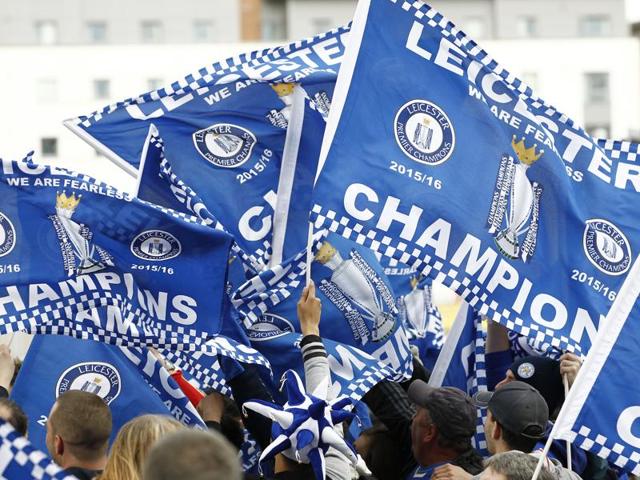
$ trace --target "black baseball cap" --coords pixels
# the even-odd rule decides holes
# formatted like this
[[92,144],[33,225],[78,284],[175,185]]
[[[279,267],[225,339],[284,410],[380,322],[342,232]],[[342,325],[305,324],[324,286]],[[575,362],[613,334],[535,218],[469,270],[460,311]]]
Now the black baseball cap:
[[480,407],[487,407],[496,421],[512,433],[532,439],[539,439],[544,438],[549,417],[549,411],[546,401],[538,391],[529,384],[519,381],[512,381],[492,392],[478,392],[474,397],[474,403]]
[[452,387],[432,387],[422,380],[414,380],[407,391],[410,400],[415,404],[427,409],[432,420],[437,427],[440,434],[449,439],[469,439],[475,434],[477,417],[476,409],[470,397],[459,389]]

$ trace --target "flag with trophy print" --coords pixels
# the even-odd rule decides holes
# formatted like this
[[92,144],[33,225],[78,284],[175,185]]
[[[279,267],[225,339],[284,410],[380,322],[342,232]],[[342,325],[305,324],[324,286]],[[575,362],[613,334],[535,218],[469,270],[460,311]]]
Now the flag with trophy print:
[[[311,264],[311,278],[316,286],[316,293],[322,304],[321,335],[326,342],[331,342],[333,351],[342,357],[357,349],[360,360],[381,374],[374,377],[398,380],[410,377],[412,370],[412,357],[405,331],[398,318],[394,295],[379,263],[371,251],[334,234],[318,233],[313,242],[314,260]],[[263,272],[250,280],[233,294],[233,302],[242,317],[253,347],[265,355],[272,366],[274,373],[286,370],[291,355],[300,356],[296,343],[300,331],[296,307],[305,285],[306,265],[306,252],[304,251],[288,261]],[[361,396],[373,385],[367,382],[368,373],[356,393]],[[363,361],[368,358],[375,359],[372,363]],[[385,372],[379,369],[387,366]]]
[[120,102],[93,114],[67,121],[65,125],[135,176],[138,172],[149,127],[153,123],[162,134],[167,157],[171,159],[175,172],[201,195],[208,208],[234,237],[241,248],[260,259],[263,267],[268,262],[272,231],[272,217],[287,128],[291,111],[292,94],[296,83],[305,84],[335,79],[344,49],[342,38],[347,29],[338,29],[311,39],[286,46],[233,58],[204,68],[171,86]]
[[37,449],[45,450],[46,420],[57,397],[68,390],[82,390],[100,396],[110,407],[113,417],[112,442],[122,426],[131,419],[144,414],[170,415],[185,425],[207,428],[195,408],[169,374],[146,349],[120,349],[114,346],[87,340],[80,340],[64,336],[36,335],[29,348],[11,393],[11,398],[23,408],[29,420],[28,431],[30,440]]
[[[438,12],[424,3],[387,0],[361,0],[357,7],[348,46],[335,89],[320,158],[312,215],[317,230],[326,228],[414,268],[453,289],[480,312],[514,330],[556,348],[587,352],[599,325],[619,289],[640,246],[640,232],[634,214],[639,197],[638,167],[626,159],[611,157],[573,121],[545,103]],[[429,82],[415,82],[415,78],[430,78]]]
[[241,350],[228,347],[231,342],[214,336],[220,332],[226,296],[225,285],[231,237],[223,232],[208,227],[193,217],[143,202],[83,175],[31,163],[3,161],[0,182],[3,204],[0,209],[1,253],[3,262],[0,271],[0,330],[4,333],[18,331],[67,335],[130,347],[146,346],[195,351],[203,349],[243,361],[267,364],[258,353],[247,347]]

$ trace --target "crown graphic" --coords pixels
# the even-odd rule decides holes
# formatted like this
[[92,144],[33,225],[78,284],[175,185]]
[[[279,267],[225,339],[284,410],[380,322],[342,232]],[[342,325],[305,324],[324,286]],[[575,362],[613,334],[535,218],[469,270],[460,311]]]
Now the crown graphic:
[[516,142],[516,137],[517,136],[513,135],[512,142],[512,146],[521,163],[529,166],[536,162],[544,153],[544,150],[540,150],[539,153],[536,153],[537,144],[534,144],[533,147],[527,148],[524,141],[524,136],[520,141]]
[[330,260],[333,258],[336,253],[336,248],[332,246],[329,242],[325,241],[321,246],[315,256],[315,260],[322,264],[326,264]]
[[56,197],[56,209],[72,213],[76,208],[80,202],[82,195],[78,195],[77,198],[74,193],[68,196],[67,196],[65,190],[61,193],[57,192]]
[[296,83],[278,83],[280,84],[275,84],[271,85],[273,89],[278,95],[280,97],[281,97],[292,94],[294,90],[295,84]]

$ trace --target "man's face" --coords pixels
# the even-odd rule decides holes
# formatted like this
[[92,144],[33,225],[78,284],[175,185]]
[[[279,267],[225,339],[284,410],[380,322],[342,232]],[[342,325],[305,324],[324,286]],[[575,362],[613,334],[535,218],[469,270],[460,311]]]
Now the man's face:
[[413,418],[411,425],[412,451],[415,459],[420,458],[427,445],[424,444],[429,441],[431,430],[435,427],[427,409],[423,407],[418,407],[416,413]]
[[496,390],[502,386],[513,381],[517,380],[514,374],[511,370],[507,370],[505,377],[505,378],[498,383],[495,388]]
[[489,467],[483,471],[480,476],[480,480],[507,480],[506,476],[500,473],[498,473],[492,470],[491,467]]

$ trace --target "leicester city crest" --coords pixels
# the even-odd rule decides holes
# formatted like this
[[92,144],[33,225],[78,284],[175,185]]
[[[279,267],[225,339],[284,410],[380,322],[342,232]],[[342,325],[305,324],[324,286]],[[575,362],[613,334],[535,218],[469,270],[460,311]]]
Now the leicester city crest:
[[118,370],[110,364],[103,362],[85,362],[74,365],[63,372],[58,381],[56,387],[56,398],[62,394],[70,390],[76,390],[85,391],[97,395],[109,404],[117,398],[121,390],[121,379]]
[[16,236],[15,235],[15,230],[13,225],[7,216],[0,212],[0,257],[6,255],[12,251],[15,245]]
[[232,168],[240,166],[248,160],[256,143],[256,138],[253,133],[246,129],[236,125],[225,123],[219,123],[193,133],[193,138],[194,144],[199,153],[207,160],[218,167],[228,168]]
[[406,155],[413,160],[428,165],[438,165],[449,159],[455,147],[455,132],[450,120],[442,108],[433,103],[423,100],[413,100],[404,104],[398,111],[395,117],[394,126],[395,137],[399,146]]
[[586,222],[583,238],[583,246],[585,254],[592,264],[601,271],[607,274],[614,276],[624,274],[630,268],[631,262],[631,252],[630,245],[627,239],[620,229],[610,222],[602,219],[591,219]]
[[247,333],[250,340],[255,341],[265,341],[280,337],[288,333],[294,332],[294,329],[291,323],[283,317],[269,313],[265,313],[260,319],[249,328]]
[[148,230],[137,235],[131,243],[131,251],[137,257],[144,260],[157,261],[162,261],[174,258],[181,253],[181,244],[174,236],[167,232],[162,230]]

